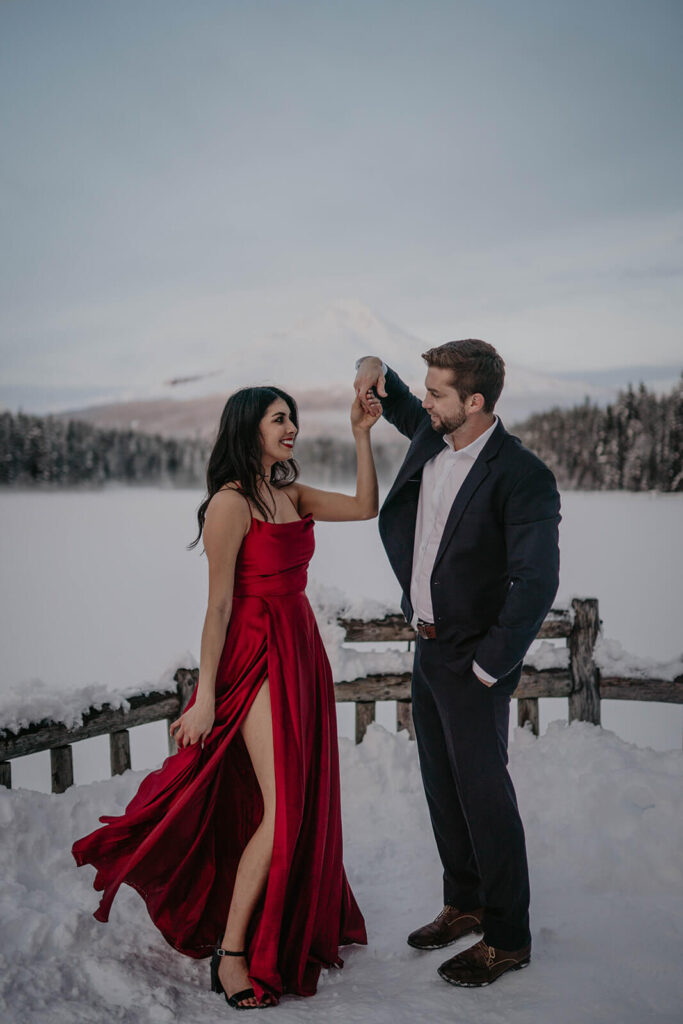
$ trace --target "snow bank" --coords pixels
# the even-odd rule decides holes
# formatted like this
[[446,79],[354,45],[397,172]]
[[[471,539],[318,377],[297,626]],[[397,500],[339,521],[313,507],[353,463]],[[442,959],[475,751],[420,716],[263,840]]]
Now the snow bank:
[[63,724],[71,728],[81,726],[84,714],[91,706],[99,710],[106,702],[114,708],[128,709],[128,697],[140,692],[141,686],[131,686],[118,690],[96,683],[69,692],[36,679],[11,687],[0,695],[0,727],[15,732],[32,724],[45,720]]
[[559,644],[548,641],[534,642],[524,660],[524,664],[537,670],[552,669],[567,669],[569,665],[569,650],[564,642]]
[[[654,679],[671,681],[683,676],[683,656],[664,662],[634,654],[625,650],[620,642],[600,635],[594,649],[595,663],[603,675],[624,678]],[[525,664],[539,670],[569,667],[569,651],[566,644],[548,641],[534,642],[525,659]]]
[[411,672],[414,656],[412,652],[392,650],[356,650],[343,646],[345,631],[338,623],[338,618],[380,619],[390,614],[396,614],[396,607],[390,604],[366,597],[352,597],[335,587],[313,582],[309,585],[307,593],[313,607],[321,634],[331,666],[334,683],[348,681],[371,674]]
[[653,659],[639,656],[626,651],[618,641],[599,636],[595,649],[595,660],[603,675],[622,677],[663,679],[671,681],[683,676],[683,655],[665,663],[657,662]]
[[75,728],[83,724],[83,715],[91,708],[100,709],[105,704],[126,710],[130,707],[128,698],[153,691],[163,691],[176,688],[172,678],[179,667],[192,668],[198,665],[197,659],[189,650],[175,658],[161,674],[156,682],[144,682],[116,688],[95,682],[72,691],[65,690],[57,685],[49,685],[40,680],[33,680],[9,687],[6,691],[0,693],[0,729],[7,729],[13,732],[44,720],[62,724],[70,728]]
[[[532,879],[534,955],[531,967],[484,990],[457,990],[438,980],[434,969],[454,950],[419,953],[406,945],[405,934],[440,909],[440,871],[428,822],[414,743],[372,725],[362,745],[341,742],[342,782],[346,868],[368,923],[369,946],[345,951],[345,970],[325,972],[314,999],[285,998],[275,1013],[280,1024],[308,1021],[407,1024],[419,1020],[489,1024],[593,1024],[597,1021],[641,1024],[645,1021],[679,1022],[683,990],[678,954],[683,945],[683,753],[661,753],[632,746],[597,727],[576,723],[569,727],[555,723],[541,739],[519,729],[511,748],[511,767],[526,825]],[[137,894],[123,887],[106,926],[91,917],[97,901],[90,868],[76,869],[69,851],[72,840],[96,827],[99,814],[121,812],[143,775],[128,771],[123,777],[71,789],[61,796],[24,791],[0,791],[1,858],[4,870],[0,888],[0,1017],[4,1024],[99,1022],[204,1024],[229,1012],[208,990],[208,967],[175,954],[156,933]]]

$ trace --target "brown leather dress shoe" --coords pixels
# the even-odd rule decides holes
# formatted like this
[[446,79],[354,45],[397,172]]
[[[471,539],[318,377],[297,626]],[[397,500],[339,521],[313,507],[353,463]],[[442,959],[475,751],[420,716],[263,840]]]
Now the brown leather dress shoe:
[[473,946],[443,963],[438,969],[438,974],[446,981],[453,985],[465,987],[482,987],[490,984],[506,971],[517,970],[528,966],[530,960],[531,944],[511,952],[489,946],[483,938]]
[[426,950],[442,948],[449,945],[462,936],[472,932],[478,933],[483,930],[482,926],[483,908],[467,911],[462,911],[455,907],[446,905],[436,918],[426,925],[412,932],[407,939],[408,944],[417,949]]

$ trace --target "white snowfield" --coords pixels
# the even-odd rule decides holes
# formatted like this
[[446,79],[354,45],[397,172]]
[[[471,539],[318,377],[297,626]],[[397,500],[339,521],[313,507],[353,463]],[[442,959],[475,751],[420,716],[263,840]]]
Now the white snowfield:
[[[480,990],[452,988],[437,977],[436,966],[472,940],[464,939],[448,950],[420,953],[405,945],[407,932],[434,916],[441,904],[440,872],[423,795],[414,742],[373,725],[360,747],[342,740],[341,749],[346,868],[368,925],[369,945],[344,950],[345,969],[324,972],[315,998],[286,997],[267,1017],[282,1024],[303,1022],[460,1022],[464,1024],[646,1024],[657,1021],[680,1024],[683,990],[680,956],[683,939],[683,752],[640,749],[595,726],[554,723],[540,739],[518,729],[511,747],[511,768],[526,826],[531,875],[533,952],[531,966]],[[72,788],[62,795],[0,790],[2,880],[0,884],[0,1020],[5,1024],[147,1024],[201,1024],[230,1018],[232,1011],[208,989],[208,963],[183,957],[168,947],[149,920],[140,896],[123,886],[106,926],[91,917],[99,896],[92,890],[93,868],[77,869],[69,851],[73,840],[97,827],[99,814],[119,814],[136,790],[143,773],[129,771],[119,778]]]

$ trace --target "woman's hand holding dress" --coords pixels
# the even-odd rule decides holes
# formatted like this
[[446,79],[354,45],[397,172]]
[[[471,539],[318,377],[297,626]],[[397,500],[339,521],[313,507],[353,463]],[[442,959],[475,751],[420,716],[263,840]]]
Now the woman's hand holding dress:
[[199,696],[194,705],[181,715],[170,727],[170,734],[177,744],[178,749],[193,745],[199,741],[203,743],[210,733],[213,726],[215,714],[215,701],[200,700]]

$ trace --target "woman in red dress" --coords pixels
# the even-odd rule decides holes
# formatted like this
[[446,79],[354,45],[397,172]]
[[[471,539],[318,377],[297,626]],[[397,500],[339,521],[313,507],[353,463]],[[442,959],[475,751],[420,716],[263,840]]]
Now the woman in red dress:
[[179,751],[146,777],[122,817],[101,817],[104,826],[73,845],[75,861],[96,866],[95,888],[104,892],[95,917],[106,922],[118,886],[124,882],[141,892],[153,921],[173,948],[195,958],[211,956],[211,987],[239,1010],[276,1004],[282,992],[313,995],[322,965],[340,965],[338,945],[366,941],[364,922],[343,869],[335,702],[330,668],[304,588],[313,547],[314,520],[362,520],[377,515],[377,483],[368,432],[382,410],[376,399],[368,414],[356,398],[350,415],[358,462],[356,493],[351,497],[298,484],[293,452],[299,422],[293,398],[273,387],[239,390],[227,401],[207,470],[208,496],[198,510],[199,531],[209,563],[209,598],[202,635],[199,680],[187,709],[171,727]]

